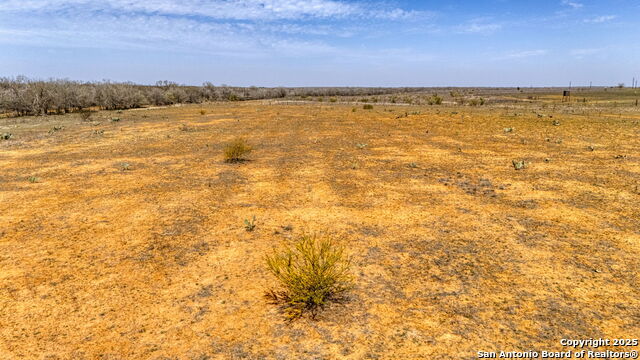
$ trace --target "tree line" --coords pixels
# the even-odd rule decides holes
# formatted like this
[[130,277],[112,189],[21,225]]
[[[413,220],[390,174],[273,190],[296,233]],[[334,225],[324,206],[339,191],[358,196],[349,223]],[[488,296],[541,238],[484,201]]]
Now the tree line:
[[353,96],[379,95],[392,93],[420,91],[422,88],[316,87],[299,87],[295,88],[237,87],[222,85],[217,86],[207,81],[201,86],[187,86],[168,81],[159,81],[154,85],[141,85],[129,82],[121,83],[108,81],[94,82],[84,82],[62,79],[40,80],[19,76],[14,78],[0,78],[0,112],[11,113],[18,116],[60,114],[88,109],[121,110],[152,105],[159,106],[186,103],[200,103],[214,101],[237,101],[294,97]]

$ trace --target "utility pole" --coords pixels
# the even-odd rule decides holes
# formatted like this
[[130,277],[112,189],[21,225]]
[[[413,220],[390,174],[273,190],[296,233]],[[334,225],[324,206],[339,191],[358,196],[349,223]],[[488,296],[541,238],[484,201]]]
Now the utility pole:
[[590,84],[589,88],[591,91],[592,87],[592,83],[590,80]]

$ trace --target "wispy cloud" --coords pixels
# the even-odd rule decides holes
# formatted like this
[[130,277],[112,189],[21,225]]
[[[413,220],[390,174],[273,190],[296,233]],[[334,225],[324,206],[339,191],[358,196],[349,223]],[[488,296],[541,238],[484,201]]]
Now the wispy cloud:
[[502,56],[501,56],[497,58],[501,60],[508,59],[518,59],[545,55],[549,53],[549,51],[545,49],[536,49],[534,50],[525,50],[508,52]]
[[585,21],[583,22],[590,23],[602,23],[607,22],[613,20],[617,18],[617,16],[613,15],[602,15],[604,16],[599,16],[592,18],[583,20]]
[[577,59],[581,59],[588,58],[595,56],[602,53],[607,49],[605,48],[580,48],[578,49],[573,49],[569,51],[570,55]]
[[458,26],[456,29],[458,33],[471,34],[479,34],[488,35],[500,30],[503,25],[495,23],[490,23],[470,22],[470,23]]
[[382,3],[373,3],[369,4],[330,0],[238,0],[234,1],[220,0],[186,0],[180,1],[170,0],[137,1],[127,0],[7,0],[0,3],[0,12],[21,12],[34,11],[51,12],[75,10],[91,11],[136,12],[165,15],[192,16],[203,16],[215,19],[250,20],[268,20],[319,18],[370,17],[388,19],[404,19],[422,15],[420,11],[407,10],[387,6]]
[[563,0],[562,3],[563,5],[568,6],[574,9],[578,9],[583,7],[584,5],[581,3],[575,1],[567,0]]
[[126,49],[139,48],[192,53],[204,52],[223,55],[233,54],[258,56],[264,54],[290,55],[296,56],[338,52],[322,38],[346,38],[371,30],[375,23],[393,23],[401,20],[426,19],[431,16],[428,12],[403,9],[391,6],[386,2],[356,2],[329,0],[153,0],[145,1],[117,0],[0,0],[0,34],[12,34],[0,37],[0,43],[21,44],[55,47],[93,47]]

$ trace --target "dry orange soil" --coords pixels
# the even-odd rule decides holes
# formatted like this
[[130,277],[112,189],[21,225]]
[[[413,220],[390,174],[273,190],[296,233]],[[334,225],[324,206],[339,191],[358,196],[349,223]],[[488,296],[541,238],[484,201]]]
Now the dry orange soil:
[[[479,350],[570,350],[558,344],[561,338],[640,338],[640,210],[640,117],[639,112],[558,114],[490,107],[399,107],[375,105],[373,111],[340,104],[279,105],[260,102],[205,105],[205,115],[195,106],[99,113],[88,123],[73,115],[0,120],[0,132],[13,132],[14,138],[0,142],[0,359],[474,359]],[[356,285],[347,303],[326,308],[315,321],[307,318],[288,324],[279,309],[263,300],[264,290],[277,284],[265,268],[264,255],[304,232],[324,232],[342,240],[352,255]],[[223,145],[239,135],[256,148],[245,163],[225,164],[222,158]],[[256,231],[247,232],[242,221],[256,215]],[[512,160],[525,160],[529,167],[515,171]]]

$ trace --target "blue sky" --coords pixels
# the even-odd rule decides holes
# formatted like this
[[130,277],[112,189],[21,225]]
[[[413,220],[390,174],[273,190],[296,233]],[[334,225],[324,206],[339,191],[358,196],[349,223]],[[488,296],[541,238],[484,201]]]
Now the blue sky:
[[215,84],[271,86],[539,86],[593,83],[599,85],[630,84],[633,76],[640,77],[640,0],[553,0],[523,1],[504,0],[444,1],[248,0],[70,0],[0,0],[0,76],[24,75],[41,78],[57,77],[84,80],[110,80],[149,83],[165,79],[187,84],[200,84],[208,80]]

